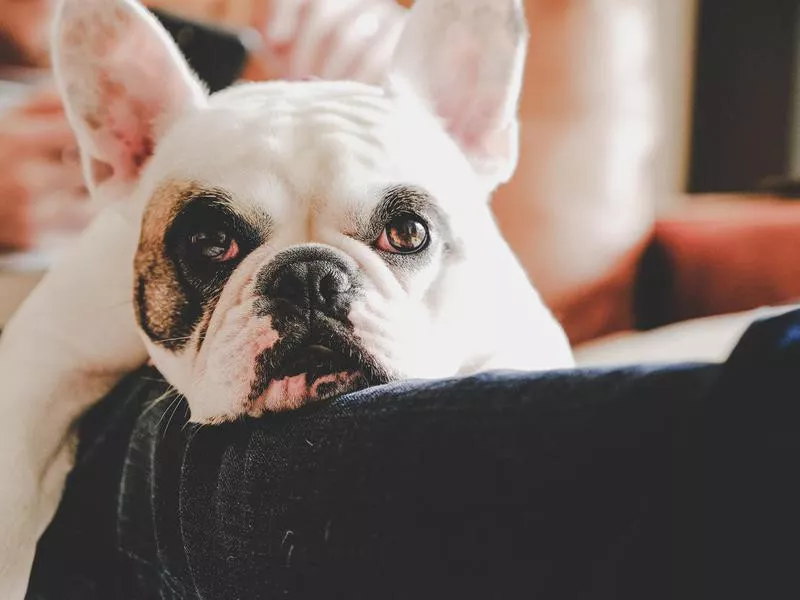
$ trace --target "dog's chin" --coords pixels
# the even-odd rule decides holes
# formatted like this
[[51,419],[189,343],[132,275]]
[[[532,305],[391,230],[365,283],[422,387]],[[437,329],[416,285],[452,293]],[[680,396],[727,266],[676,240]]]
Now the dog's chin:
[[324,340],[304,340],[298,343],[281,342],[258,358],[256,372],[257,376],[246,405],[245,415],[252,417],[259,417],[268,412],[279,412],[296,409],[308,403],[332,398],[386,382],[391,379],[387,372],[365,351],[356,343],[350,340],[329,338]]

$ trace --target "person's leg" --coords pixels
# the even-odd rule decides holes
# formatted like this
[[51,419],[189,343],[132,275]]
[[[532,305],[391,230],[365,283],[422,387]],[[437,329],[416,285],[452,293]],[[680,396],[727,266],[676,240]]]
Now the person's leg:
[[800,310],[753,324],[725,365],[548,374],[493,374],[448,382],[406,383],[369,390],[292,413],[199,430],[185,424],[186,404],[169,399],[150,405],[165,389],[148,371],[134,376],[85,420],[80,458],[58,517],[40,544],[31,595],[32,599],[185,597],[512,598],[522,597],[642,599],[759,597],[792,598],[800,596],[796,567],[800,558],[800,488],[794,478],[800,455],[800,404],[797,400],[800,357]]
[[800,597],[800,580],[797,576],[800,559],[800,479],[797,474],[800,460],[800,310],[755,323],[746,333],[725,366],[720,381],[705,406],[698,429],[701,440],[698,450],[696,497],[700,507],[695,549],[699,556],[704,598],[762,598],[779,599]]
[[694,456],[692,428],[718,372],[717,366],[598,373],[494,374],[447,382],[399,384],[367,391],[291,413],[201,430],[185,425],[185,404],[168,399],[146,410],[147,401],[163,391],[162,385],[130,381],[86,422],[81,462],[72,479],[59,516],[41,544],[33,586],[41,599],[60,598],[59,590],[81,588],[81,598],[183,597],[240,598],[306,597],[393,598],[581,597],[606,598],[671,598],[686,589],[682,553],[693,533],[680,527],[695,496],[684,483]]

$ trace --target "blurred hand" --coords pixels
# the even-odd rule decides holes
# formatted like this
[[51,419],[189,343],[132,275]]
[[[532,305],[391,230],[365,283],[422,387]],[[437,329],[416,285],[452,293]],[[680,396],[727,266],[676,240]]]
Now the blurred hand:
[[26,248],[35,243],[37,236],[48,229],[80,227],[88,217],[89,209],[78,158],[76,142],[55,91],[49,89],[38,92],[21,105],[0,112],[0,248]]
[[169,10],[188,17],[204,19],[237,27],[250,27],[261,35],[263,47],[249,64],[245,74],[245,79],[288,79],[293,80],[311,77],[327,79],[351,79],[367,83],[380,83],[386,71],[405,19],[406,7],[411,4],[411,0],[144,0],[145,5]]
[[380,83],[386,72],[405,20],[405,9],[394,0],[339,0],[335,3],[328,0],[273,0],[263,6],[261,14],[256,13],[256,28],[262,32],[265,44],[264,60],[272,64],[277,76],[289,79],[298,79],[312,76],[330,80],[349,79],[373,84]]

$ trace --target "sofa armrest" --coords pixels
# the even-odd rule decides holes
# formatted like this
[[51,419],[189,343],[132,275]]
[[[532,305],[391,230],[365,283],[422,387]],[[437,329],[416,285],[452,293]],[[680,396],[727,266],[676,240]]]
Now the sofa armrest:
[[636,328],[646,329],[694,318],[744,311],[762,306],[790,303],[800,298],[800,203],[772,197],[740,196],[695,196],[679,213],[660,219],[656,225],[651,243],[643,255],[637,277],[634,306]]
[[582,286],[558,297],[546,299],[555,316],[562,325],[570,341],[574,346],[616,333],[633,329],[635,325],[635,305],[637,274],[642,257],[650,246],[651,236],[648,235],[617,260],[610,268],[588,281]]

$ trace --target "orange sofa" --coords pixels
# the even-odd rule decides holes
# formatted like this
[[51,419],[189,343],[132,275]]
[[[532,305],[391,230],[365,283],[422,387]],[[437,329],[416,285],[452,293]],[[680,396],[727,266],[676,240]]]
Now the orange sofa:
[[617,264],[613,270],[551,306],[563,324],[573,344],[578,345],[626,331],[642,331],[699,318],[743,312],[765,306],[779,306],[800,300],[800,202],[775,197],[753,196],[700,196],[689,198],[683,209],[657,221],[650,235]]

